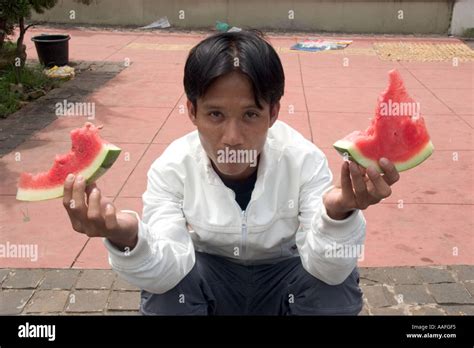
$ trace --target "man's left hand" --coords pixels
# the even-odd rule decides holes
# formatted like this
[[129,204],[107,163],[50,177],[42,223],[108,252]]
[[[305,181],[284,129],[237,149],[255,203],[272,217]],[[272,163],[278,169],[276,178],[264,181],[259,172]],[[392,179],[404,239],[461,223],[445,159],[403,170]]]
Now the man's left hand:
[[373,205],[390,196],[392,191],[390,186],[399,180],[400,176],[393,163],[386,159],[382,158],[379,162],[380,166],[383,171],[383,176],[371,165],[366,169],[358,165],[354,162],[345,161],[342,166],[340,182],[335,185],[333,189],[329,191],[323,196],[323,200],[328,216],[336,220],[341,220],[347,218],[354,209],[358,209],[365,210],[368,206]]

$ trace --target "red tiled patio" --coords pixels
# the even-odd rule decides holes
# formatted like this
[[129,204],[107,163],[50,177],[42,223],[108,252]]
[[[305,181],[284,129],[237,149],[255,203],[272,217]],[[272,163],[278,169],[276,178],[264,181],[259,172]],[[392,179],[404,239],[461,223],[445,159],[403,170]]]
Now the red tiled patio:
[[[388,70],[396,68],[400,71],[412,96],[421,103],[422,111],[436,149],[432,157],[416,169],[402,173],[400,182],[395,184],[392,197],[366,210],[367,232],[365,259],[360,266],[385,266],[474,264],[473,220],[474,216],[474,150],[473,146],[474,108],[474,62],[461,62],[456,67],[450,62],[392,62],[380,60],[371,50],[372,42],[392,40],[411,42],[413,38],[396,38],[349,36],[339,38],[355,40],[348,50],[335,53],[317,53],[289,51],[288,47],[305,37],[269,36],[270,41],[278,50],[284,66],[287,83],[279,118],[298,130],[326,153],[333,173],[337,178],[342,159],[331,146],[334,141],[353,130],[366,128],[373,114],[377,96],[386,87]],[[189,48],[205,37],[199,34],[172,34],[86,30],[67,30],[72,38],[70,42],[70,60],[130,61],[131,65],[87,98],[96,104],[96,123],[104,125],[102,137],[124,149],[114,167],[98,183],[105,195],[113,197],[118,208],[142,211],[141,196],[146,186],[146,172],[151,164],[173,140],[194,129],[186,114],[181,112],[186,105],[182,81],[184,64]],[[16,201],[16,181],[21,171],[41,171],[49,169],[55,154],[69,151],[69,130],[80,126],[87,120],[83,117],[62,117],[38,132],[14,151],[0,159],[0,244],[38,244],[39,257],[36,262],[18,258],[0,258],[0,268],[109,268],[106,251],[100,239],[90,239],[73,231],[61,200],[28,203]],[[38,33],[63,31],[46,27],[30,30],[26,41],[29,59],[36,58],[36,52],[29,38]],[[457,43],[458,39],[428,38],[423,41]],[[20,152],[22,161],[15,161],[14,152]],[[22,221],[27,209],[30,222]],[[348,58],[348,66],[344,66],[343,58]],[[453,160],[453,153],[457,153],[458,161]]]

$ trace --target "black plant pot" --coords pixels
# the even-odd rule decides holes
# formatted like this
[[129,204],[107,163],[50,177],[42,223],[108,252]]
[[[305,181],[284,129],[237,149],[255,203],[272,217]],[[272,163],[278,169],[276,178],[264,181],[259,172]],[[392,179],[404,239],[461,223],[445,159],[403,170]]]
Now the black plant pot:
[[53,34],[55,35],[41,35],[32,37],[32,40],[35,44],[39,60],[43,65],[47,67],[58,66],[63,66],[68,64],[69,60],[69,47],[68,42],[70,39],[70,35]]

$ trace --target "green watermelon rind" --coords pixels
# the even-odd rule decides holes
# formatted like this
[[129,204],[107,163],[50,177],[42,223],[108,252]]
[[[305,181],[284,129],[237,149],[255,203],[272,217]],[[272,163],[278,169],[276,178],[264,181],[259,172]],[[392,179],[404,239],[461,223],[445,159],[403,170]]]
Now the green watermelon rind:
[[[342,139],[335,142],[333,146],[340,154],[344,156],[347,152],[347,158],[357,163],[367,169],[370,165],[374,166],[379,173],[383,172],[377,161],[369,158],[360,153],[360,152],[354,142]],[[428,141],[424,147],[415,155],[411,157],[408,161],[400,162],[393,162],[398,172],[406,171],[417,166],[430,157],[434,150],[434,147],[431,141]]]
[[[102,150],[97,155],[93,162],[87,167],[75,174],[77,175],[81,175],[85,178],[87,178],[86,183],[88,185],[94,182],[108,170],[118,158],[121,152],[120,148],[112,144],[103,144]],[[38,201],[52,199],[62,197],[64,194],[64,185],[61,184],[55,187],[44,189],[26,189],[18,188],[16,199],[22,201]]]

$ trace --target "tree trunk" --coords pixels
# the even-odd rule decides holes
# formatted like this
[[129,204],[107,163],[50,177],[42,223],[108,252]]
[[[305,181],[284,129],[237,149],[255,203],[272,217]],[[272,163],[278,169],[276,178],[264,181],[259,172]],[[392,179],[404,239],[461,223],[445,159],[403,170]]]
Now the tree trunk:
[[16,55],[14,64],[15,68],[15,72],[16,82],[18,85],[21,81],[21,71],[25,64],[27,56],[26,53],[26,47],[23,43],[26,30],[24,23],[24,17],[19,17],[19,36],[17,40]]
[[3,18],[0,18],[0,51],[3,47],[6,36],[7,26],[7,20]]
[[6,37],[7,39],[7,35],[8,27],[7,29],[8,23],[6,18],[0,18],[0,51],[3,47],[3,42],[4,44]]
[[26,46],[23,44],[24,40],[25,33],[26,31],[24,23],[24,18],[20,16],[19,23],[19,28],[20,32],[18,37],[16,51],[17,55],[20,59],[21,65],[21,67],[24,67],[26,60],[27,57],[26,52]]

